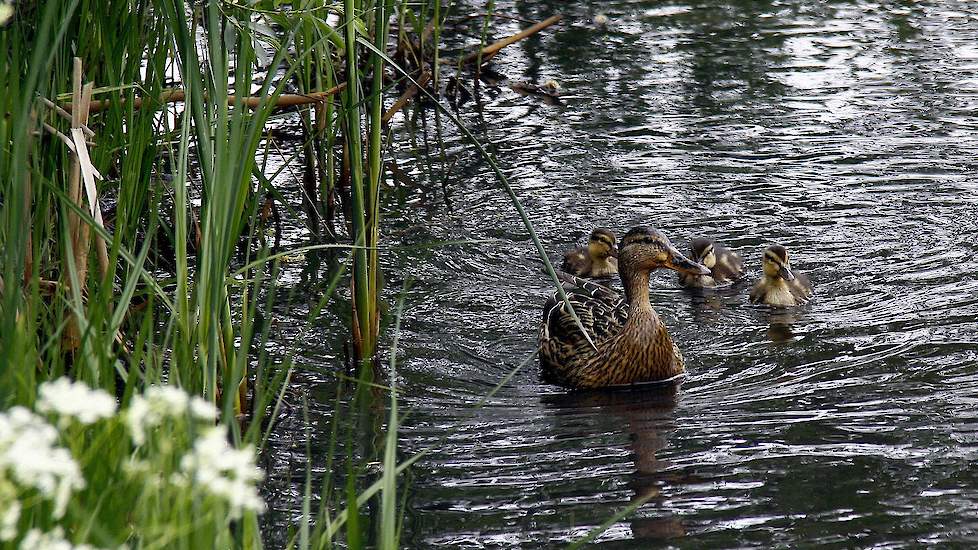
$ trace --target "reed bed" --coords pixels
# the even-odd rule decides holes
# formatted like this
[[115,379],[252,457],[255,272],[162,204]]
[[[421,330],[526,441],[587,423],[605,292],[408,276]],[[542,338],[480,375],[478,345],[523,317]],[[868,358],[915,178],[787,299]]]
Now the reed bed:
[[[519,201],[494,160],[437,96],[443,85],[439,39],[452,4],[382,0],[187,3],[182,0],[73,0],[0,2],[0,256],[0,547],[34,547],[58,541],[101,548],[262,548],[261,471],[255,466],[295,367],[294,349],[273,357],[274,337],[268,321],[278,292],[279,261],[285,253],[268,237],[283,214],[305,225],[315,240],[302,251],[329,251],[335,259],[308,314],[310,321],[349,291],[348,337],[352,345],[353,383],[338,385],[337,407],[352,420],[335,426],[330,448],[376,433],[340,458],[324,457],[329,475],[316,487],[308,468],[301,516],[288,540],[296,548],[400,546],[404,486],[400,476],[423,455],[399,456],[395,352],[403,301],[396,306],[389,351],[382,351],[381,197],[393,115],[422,97],[449,116],[492,166],[533,234]],[[271,150],[266,124],[285,108],[302,123],[302,137],[291,160],[302,167],[302,205],[289,204],[266,165]],[[522,36],[466,54],[455,65],[479,64]],[[368,474],[365,464],[377,458],[382,464],[381,475]],[[557,22],[556,17],[532,28],[530,35]],[[554,276],[536,235],[540,257]],[[386,369],[379,356],[390,353]]]

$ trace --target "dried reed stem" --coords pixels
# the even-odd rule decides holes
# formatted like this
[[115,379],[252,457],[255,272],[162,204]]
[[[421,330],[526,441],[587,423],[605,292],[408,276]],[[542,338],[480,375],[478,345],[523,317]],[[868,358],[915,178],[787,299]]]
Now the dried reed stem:
[[562,15],[557,15],[553,16],[509,37],[502,39],[487,46],[481,50],[470,54],[462,60],[463,64],[471,63],[480,58],[484,61],[495,54],[502,49],[512,44],[535,34],[557,23],[562,19]]
[[[318,103],[342,91],[346,86],[345,82],[324,91],[305,94],[284,94],[277,97],[273,106],[280,108],[309,104]],[[167,103],[183,102],[187,93],[183,90],[171,90],[162,93],[158,98],[134,98],[133,103],[136,108],[158,108]],[[228,95],[228,106],[242,105],[252,108],[256,108],[268,98],[251,96],[239,98],[233,95]],[[92,101],[89,107],[89,112],[96,112],[107,109],[114,104],[125,104],[125,99],[119,101],[111,100]],[[73,111],[74,98],[72,103],[68,103],[63,106],[66,111]]]

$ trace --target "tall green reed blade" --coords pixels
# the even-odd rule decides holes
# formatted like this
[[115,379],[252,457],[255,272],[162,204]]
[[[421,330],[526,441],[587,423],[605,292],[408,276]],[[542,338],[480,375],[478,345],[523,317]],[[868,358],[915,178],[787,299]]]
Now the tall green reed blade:
[[[78,0],[67,2],[47,2],[15,15],[8,28],[0,30],[0,40],[4,53],[0,58],[3,98],[0,102],[6,115],[0,118],[0,135],[9,146],[0,152],[0,253],[4,265],[0,269],[0,335],[0,404],[9,402],[12,392],[33,395],[34,370],[24,365],[25,359],[31,358],[34,335],[27,330],[27,319],[32,313],[25,311],[22,291],[31,227],[31,163],[39,164],[39,159],[32,157],[33,131],[39,128],[34,107],[37,95],[48,95],[48,71],[58,53],[71,19],[78,5]],[[30,47],[31,44],[44,44],[44,47]],[[32,13],[38,20],[29,19]]]
[[354,324],[354,341],[358,354],[358,360],[364,361],[374,357],[375,343],[371,335],[373,303],[370,293],[368,253],[364,247],[368,245],[366,222],[367,204],[365,196],[363,166],[363,150],[361,142],[360,103],[361,94],[360,85],[361,78],[357,55],[356,17],[359,3],[355,0],[345,0],[344,9],[347,85],[344,96],[346,100],[344,106],[347,151],[349,152],[354,244],[359,247],[354,251],[353,272],[353,286],[355,311]]
[[[263,128],[276,97],[282,92],[283,82],[270,93],[271,79],[267,79],[261,92],[265,98],[253,111],[241,105],[228,106],[230,61],[227,47],[235,46],[234,73],[234,89],[236,97],[245,97],[251,94],[252,70],[256,62],[247,11],[211,0],[205,8],[208,71],[202,72],[193,35],[183,0],[161,0],[163,10],[172,27],[182,80],[191,100],[186,107],[192,114],[197,159],[200,163],[203,188],[202,207],[202,233],[191,306],[193,313],[190,325],[193,336],[182,341],[192,343],[191,364],[176,364],[182,383],[214,401],[218,394],[218,380],[222,381],[227,417],[231,418],[240,411],[237,387],[230,386],[237,377],[233,371],[236,344],[246,349],[251,342],[235,342],[235,331],[230,311],[231,293],[226,276],[228,266],[245,223],[252,189],[251,176]],[[288,39],[276,53],[273,66],[280,62],[288,45]],[[246,329],[238,335],[251,335]]]
[[[544,265],[546,270],[557,290],[558,294],[587,341],[594,347],[594,343],[582,324],[569,299],[550,261],[547,253],[538,237],[531,221],[508,180],[499,167],[494,158],[468,129],[455,113],[445,107],[422,86],[417,86],[420,92],[427,96],[435,105],[438,110],[444,114],[452,121],[479,152],[482,157],[490,166],[510,198],[530,236]],[[418,84],[406,71],[382,52],[378,50],[366,40],[358,39],[360,43],[380,56],[384,57],[388,63],[416,85]]]
[[[380,289],[378,288],[379,262],[378,252],[380,219],[380,190],[382,179],[382,167],[383,149],[382,138],[383,128],[382,117],[384,109],[383,95],[384,85],[384,61],[383,57],[372,54],[371,59],[373,81],[371,95],[369,99],[370,117],[370,136],[368,154],[369,174],[366,206],[368,214],[366,221],[367,238],[365,243],[368,247],[368,292],[371,304],[369,333],[372,341],[376,341],[379,331],[379,312],[377,306]],[[375,15],[373,33],[373,37],[377,51],[386,51],[389,14],[389,0],[376,0],[374,7]]]
[[410,280],[406,279],[399,298],[396,311],[390,355],[390,366],[388,375],[390,391],[390,407],[383,462],[380,528],[380,541],[379,548],[386,550],[394,550],[398,549],[397,488],[397,440],[398,424],[397,389],[396,385],[397,379],[396,368],[398,344],[405,297],[409,288]]

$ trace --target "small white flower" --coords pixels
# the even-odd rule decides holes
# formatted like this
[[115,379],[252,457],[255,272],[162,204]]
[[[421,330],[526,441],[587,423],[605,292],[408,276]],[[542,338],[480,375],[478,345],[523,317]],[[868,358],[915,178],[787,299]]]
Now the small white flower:
[[257,485],[263,478],[263,472],[254,465],[254,450],[250,447],[235,449],[228,444],[226,428],[222,426],[216,426],[209,429],[195,441],[193,452],[184,456],[181,462],[181,469],[192,476],[194,481],[214,496],[221,498],[228,503],[232,517],[238,518],[245,509],[261,513],[265,510],[265,505],[258,493]]
[[217,417],[217,412],[213,405],[201,398],[192,397],[182,390],[173,386],[150,386],[144,394],[133,398],[126,413],[126,423],[129,428],[135,442],[140,445],[146,442],[146,432],[157,427],[167,420],[183,417],[189,414],[196,420],[213,422]]
[[94,547],[87,544],[74,545],[65,539],[63,531],[59,526],[52,530],[52,531],[45,533],[37,529],[31,529],[20,543],[20,550],[98,550]]
[[4,25],[13,15],[14,11],[12,4],[4,2],[0,2],[0,26]]
[[39,397],[36,407],[39,412],[58,414],[65,418],[73,418],[84,425],[92,424],[100,419],[112,417],[116,411],[117,405],[115,399],[105,391],[99,389],[93,390],[81,382],[73,382],[66,377],[62,377],[55,381],[42,383],[39,389]]
[[193,396],[190,401],[190,409],[193,416],[199,420],[208,421],[212,421],[217,420],[218,412],[215,406],[211,403],[198,396]]
[[0,505],[7,508],[0,513],[0,542],[5,542],[13,540],[17,534],[17,524],[20,518],[21,510],[21,504],[18,500],[14,499]]
[[79,467],[67,449],[57,446],[58,432],[40,417],[22,407],[14,407],[0,415],[0,472],[8,472],[12,480],[20,486],[34,488],[46,498],[55,500],[54,518],[63,517],[71,492],[85,488],[85,483]]

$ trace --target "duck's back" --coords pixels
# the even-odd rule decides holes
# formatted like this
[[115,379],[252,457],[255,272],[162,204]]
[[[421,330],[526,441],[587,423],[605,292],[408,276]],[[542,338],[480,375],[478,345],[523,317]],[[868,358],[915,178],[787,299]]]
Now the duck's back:
[[563,288],[591,342],[583,334],[558,293],[554,291],[545,304],[538,339],[540,351],[541,372],[545,381],[566,386],[576,385],[567,377],[570,364],[585,362],[595,357],[597,352],[592,344],[599,346],[620,332],[628,317],[628,306],[618,293],[602,285],[571,276],[563,276]]
[[684,372],[684,362],[681,352],[652,309],[638,315],[647,315],[651,330],[634,327],[627,339],[623,339],[629,315],[629,308],[623,297],[616,292],[600,284],[565,275],[563,287],[584,329],[594,345],[588,342],[556,291],[546,302],[539,335],[541,375],[546,382],[572,388],[595,388],[665,380]]
[[[627,305],[618,293],[603,285],[574,276],[562,275],[562,286],[589,337],[596,344],[616,334],[624,324],[628,316]],[[548,299],[544,307],[544,317],[540,333],[540,342],[561,342],[566,344],[590,346],[558,293],[554,292]]]

